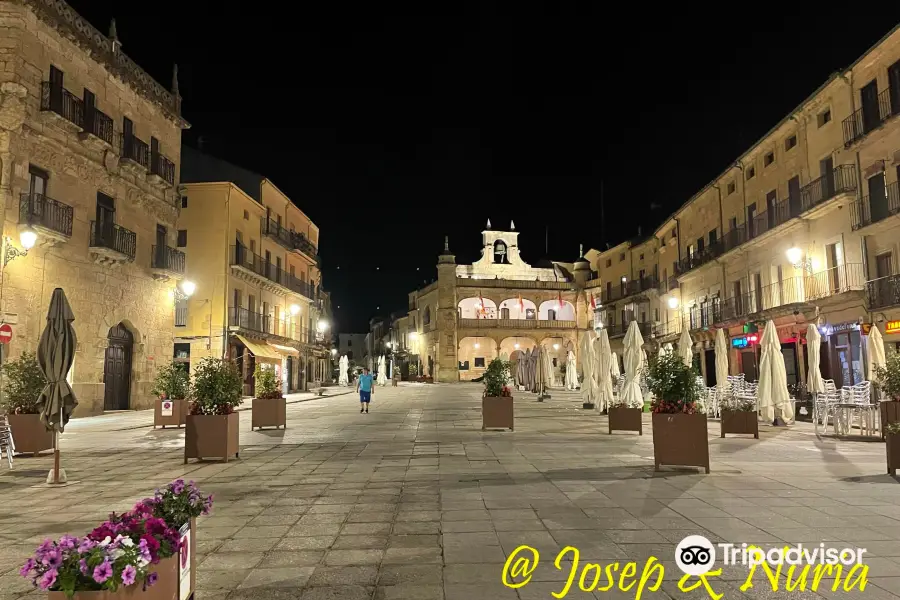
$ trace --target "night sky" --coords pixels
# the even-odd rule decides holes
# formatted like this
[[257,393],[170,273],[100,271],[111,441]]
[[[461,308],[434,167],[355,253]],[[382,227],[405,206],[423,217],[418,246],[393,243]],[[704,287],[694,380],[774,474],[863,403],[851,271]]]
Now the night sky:
[[[320,228],[325,287],[332,293],[337,332],[366,332],[370,316],[405,309],[407,293],[436,277],[435,264],[447,234],[458,262],[471,262],[480,256],[480,233],[489,217],[496,229],[516,221],[523,258],[533,264],[545,256],[545,235],[553,260],[574,261],[580,244],[600,248],[653,230],[660,221],[713,178],[838,69],[847,66],[900,21],[900,4],[882,3],[871,17],[859,6],[839,9],[756,4],[703,16],[679,3],[660,10],[647,3],[611,9],[597,2],[593,12],[574,10],[565,3],[523,4],[510,13],[490,2],[462,4],[437,14],[431,2],[411,12],[359,12],[360,3],[326,3],[335,11],[324,12],[323,3],[233,2],[242,9],[221,10],[212,2],[69,0],[73,7],[103,32],[114,15],[124,51],[168,87],[172,64],[178,62],[184,116],[192,125],[185,142],[271,178]],[[601,188],[605,199],[605,225],[600,218]],[[383,3],[371,3],[378,11],[397,11]]]

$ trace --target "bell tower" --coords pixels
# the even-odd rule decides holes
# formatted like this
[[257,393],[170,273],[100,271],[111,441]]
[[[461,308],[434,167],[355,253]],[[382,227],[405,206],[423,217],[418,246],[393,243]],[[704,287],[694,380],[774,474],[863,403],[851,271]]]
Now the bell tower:
[[455,257],[449,249],[449,237],[445,236],[444,250],[439,257],[437,266],[438,276],[438,283],[437,328],[436,361],[437,373],[433,375],[436,381],[443,382],[458,382],[459,376],[457,326],[457,317],[456,266]]

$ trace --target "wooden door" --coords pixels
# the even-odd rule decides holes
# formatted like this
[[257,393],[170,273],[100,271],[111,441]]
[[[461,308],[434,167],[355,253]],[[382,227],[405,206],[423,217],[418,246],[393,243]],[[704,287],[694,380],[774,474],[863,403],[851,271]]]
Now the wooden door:
[[130,385],[133,342],[132,333],[121,323],[109,330],[108,339],[108,346],[105,352],[104,371],[104,410],[128,410],[130,403]]
[[791,218],[798,216],[801,211],[801,193],[800,176],[793,176],[788,182],[789,211]]

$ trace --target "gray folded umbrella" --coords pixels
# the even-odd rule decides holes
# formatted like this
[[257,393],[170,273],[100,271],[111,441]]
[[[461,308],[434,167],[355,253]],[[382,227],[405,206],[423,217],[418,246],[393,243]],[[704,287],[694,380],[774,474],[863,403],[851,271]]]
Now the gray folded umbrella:
[[52,295],[45,328],[40,339],[37,352],[39,366],[47,380],[47,384],[42,391],[38,400],[41,420],[48,429],[54,432],[54,443],[55,457],[52,483],[59,483],[59,435],[64,429],[78,403],[73,391],[66,378],[73,363],[76,344],[76,335],[72,324],[74,316],[64,292],[61,288],[56,288]]

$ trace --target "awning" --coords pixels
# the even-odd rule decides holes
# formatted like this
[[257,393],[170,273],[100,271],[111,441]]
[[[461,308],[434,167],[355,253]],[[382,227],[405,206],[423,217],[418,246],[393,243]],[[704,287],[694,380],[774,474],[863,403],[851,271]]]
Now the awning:
[[255,357],[257,362],[262,362],[277,365],[281,365],[282,361],[282,356],[265,342],[257,342],[249,340],[243,336],[239,335],[234,335]]
[[299,357],[299,350],[295,348],[287,346],[276,344],[269,342],[269,346],[273,349],[280,354],[287,356]]

